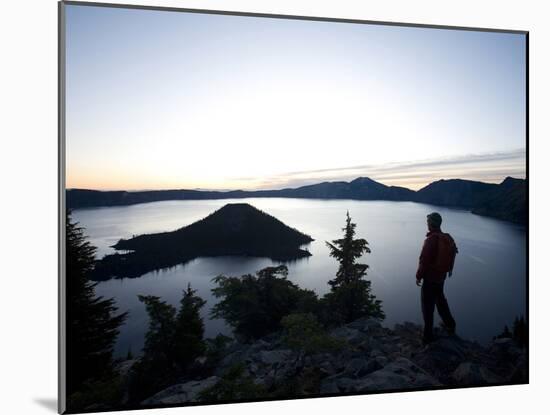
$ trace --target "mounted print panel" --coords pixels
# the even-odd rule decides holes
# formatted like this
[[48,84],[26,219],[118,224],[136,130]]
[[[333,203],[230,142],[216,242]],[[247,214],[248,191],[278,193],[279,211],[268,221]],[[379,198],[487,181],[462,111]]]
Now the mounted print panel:
[[528,32],[229,12],[60,2],[60,412],[74,413],[515,384],[528,383],[527,118]]

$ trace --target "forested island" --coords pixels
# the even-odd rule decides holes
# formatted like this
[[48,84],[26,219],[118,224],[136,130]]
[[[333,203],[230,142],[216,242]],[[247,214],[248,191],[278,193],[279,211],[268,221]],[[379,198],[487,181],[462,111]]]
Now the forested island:
[[66,194],[67,208],[72,209],[113,206],[124,206],[142,203],[170,200],[236,199],[240,198],[263,197],[367,200],[410,201],[431,204],[441,206],[456,207],[470,210],[474,213],[520,224],[527,224],[527,180],[508,177],[500,184],[486,183],[476,181],[457,179],[435,181],[417,191],[395,186],[388,186],[366,177],[360,177],[352,181],[327,182],[295,188],[276,190],[242,191],[244,190],[226,191],[175,190],[137,191],[102,191],[82,189],[69,189]]
[[265,257],[280,261],[287,261],[306,257],[311,255],[308,251],[300,247],[313,241],[312,237],[288,226],[274,217],[246,203],[238,203],[226,205],[203,219],[174,231],[136,236],[130,239],[121,239],[113,247],[118,250],[130,252],[108,255],[98,261],[93,274],[93,279],[102,280],[112,277],[138,277],[150,271],[177,265],[198,257],[207,257],[231,255]]

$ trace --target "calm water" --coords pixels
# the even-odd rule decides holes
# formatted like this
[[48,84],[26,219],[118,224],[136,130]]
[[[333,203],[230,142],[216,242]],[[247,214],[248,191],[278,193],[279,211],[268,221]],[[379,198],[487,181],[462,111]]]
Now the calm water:
[[[173,230],[202,218],[227,203],[247,202],[316,239],[308,247],[311,257],[288,264],[290,280],[321,295],[328,291],[327,281],[334,276],[338,264],[329,256],[325,241],[341,237],[347,209],[357,225],[357,236],[366,238],[372,251],[361,259],[369,265],[368,277],[372,282],[373,291],[382,302],[386,317],[385,324],[391,328],[397,322],[408,321],[421,322],[420,290],[415,284],[415,275],[419,252],[426,232],[425,217],[431,211],[438,210],[444,218],[442,229],[452,234],[459,248],[454,275],[446,282],[446,293],[458,326],[456,331],[463,337],[486,343],[517,315],[525,314],[526,256],[526,235],[523,227],[475,215],[465,211],[408,202],[282,199],[241,199],[237,200],[169,201],[119,207],[76,210],[72,217],[85,227],[90,240],[98,249],[98,257],[113,252],[112,245],[120,239],[139,234]],[[216,301],[211,294],[212,278],[220,274],[240,276],[277,263],[266,258],[221,257],[213,258],[204,257],[173,268],[149,273],[135,279],[112,280],[100,283],[95,290],[99,295],[115,298],[120,311],[129,311],[130,315],[118,339],[116,353],[123,356],[130,348],[135,355],[141,350],[148,321],[144,306],[137,299],[138,294],[158,295],[173,305],[178,305],[182,290],[189,282],[207,302],[203,312],[206,324],[206,336],[212,337],[219,333],[231,334],[222,320],[208,319],[209,310]]]

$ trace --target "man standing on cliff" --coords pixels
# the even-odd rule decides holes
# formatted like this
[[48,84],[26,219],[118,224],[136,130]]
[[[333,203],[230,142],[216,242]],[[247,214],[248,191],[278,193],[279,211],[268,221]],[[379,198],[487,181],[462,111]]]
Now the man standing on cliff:
[[455,333],[456,323],[450,311],[444,292],[444,282],[447,275],[451,276],[454,264],[455,257],[458,252],[455,242],[449,234],[441,232],[442,217],[439,213],[434,212],[427,215],[428,232],[421,251],[418,269],[416,275],[416,284],[421,287],[421,300],[424,325],[423,343],[428,344],[434,340],[433,330],[434,308],[436,307],[445,327],[449,333]]

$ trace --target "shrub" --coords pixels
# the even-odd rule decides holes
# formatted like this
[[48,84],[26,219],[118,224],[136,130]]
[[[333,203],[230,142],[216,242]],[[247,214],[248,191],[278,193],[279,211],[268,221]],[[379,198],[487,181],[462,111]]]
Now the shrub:
[[218,286],[211,290],[215,296],[222,300],[212,308],[212,316],[216,318],[224,318],[235,330],[235,334],[246,339],[253,339],[261,337],[281,328],[281,319],[286,315],[298,312],[313,312],[318,307],[318,300],[314,291],[302,289],[287,279],[288,270],[285,265],[274,267],[268,267],[257,272],[255,276],[248,274],[241,277],[229,277],[221,275],[213,279]]
[[261,385],[256,384],[250,377],[244,374],[244,367],[241,365],[234,365],[223,375],[220,381],[211,387],[204,390],[199,394],[199,400],[205,402],[223,402],[239,400],[251,400],[264,399],[268,397],[267,390]]
[[342,341],[329,335],[323,328],[315,316],[311,313],[290,314],[283,318],[281,323],[285,330],[284,341],[289,347],[295,350],[302,351],[306,354],[312,354],[333,351],[339,349],[344,345]]

